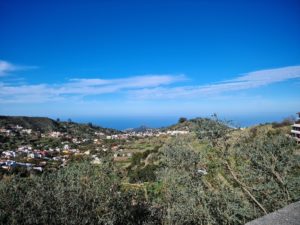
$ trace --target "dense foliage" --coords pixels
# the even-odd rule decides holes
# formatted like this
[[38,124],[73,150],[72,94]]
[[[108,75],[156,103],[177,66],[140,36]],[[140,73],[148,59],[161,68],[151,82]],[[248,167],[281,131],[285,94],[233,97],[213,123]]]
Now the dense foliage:
[[[246,222],[282,207],[300,199],[300,160],[299,147],[294,140],[287,136],[285,130],[280,128],[275,129],[271,126],[261,126],[244,130],[232,129],[217,120],[197,119],[193,126],[196,131],[191,134],[169,138],[161,148],[157,148],[134,154],[128,167],[123,171],[113,162],[109,156],[103,156],[100,165],[93,165],[86,161],[75,161],[62,169],[37,176],[32,176],[24,178],[16,175],[4,176],[0,182],[0,224],[143,224],[185,225],[208,224],[212,225],[223,224],[245,224]],[[188,122],[184,121],[180,126],[186,126]]]
[[[0,194],[1,198],[0,205],[0,224],[138,224],[148,212],[142,200],[134,200],[139,198],[138,193],[128,192],[121,192],[121,185],[120,181],[112,169],[113,167],[107,162],[99,166],[93,166],[86,162],[80,162],[71,164],[71,165],[54,173],[29,178],[13,177],[4,178],[0,184]],[[137,202],[132,204],[133,200]]]

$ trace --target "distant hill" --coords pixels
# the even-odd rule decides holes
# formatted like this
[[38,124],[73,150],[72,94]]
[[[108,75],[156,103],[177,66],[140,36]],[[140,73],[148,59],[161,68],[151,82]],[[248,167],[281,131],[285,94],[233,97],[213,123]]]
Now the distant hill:
[[113,134],[121,132],[114,129],[105,128],[97,126],[90,124],[83,124],[72,122],[59,122],[49,118],[45,117],[37,117],[15,116],[0,116],[0,125],[5,127],[14,126],[18,125],[24,127],[22,128],[30,129],[38,131],[46,132],[57,131],[62,131],[78,135],[82,135],[83,134],[87,135],[91,134],[95,132],[101,132],[105,134]]
[[49,131],[58,130],[59,128],[59,123],[49,118],[43,117],[35,117],[17,116],[0,116],[0,126],[14,126],[18,125],[24,127],[22,128],[37,130],[45,132],[45,131]]
[[211,127],[217,127],[225,129],[230,129],[230,126],[224,122],[211,118],[202,118],[198,117],[200,118],[196,118],[177,123],[170,126],[161,128],[162,131],[171,130],[176,130],[189,131],[191,132],[196,131],[200,129],[208,129]]
[[148,127],[144,125],[141,126],[136,128],[129,128],[123,131],[126,132],[134,132],[139,133],[144,132],[157,130],[158,129]]
[[92,135],[96,132],[100,132],[106,134],[106,135],[110,135],[114,134],[121,133],[121,131],[109,128],[105,128],[98,126],[90,124],[92,123],[87,124],[83,124],[74,122],[60,122],[60,130],[71,134],[77,136],[81,136],[88,137]]

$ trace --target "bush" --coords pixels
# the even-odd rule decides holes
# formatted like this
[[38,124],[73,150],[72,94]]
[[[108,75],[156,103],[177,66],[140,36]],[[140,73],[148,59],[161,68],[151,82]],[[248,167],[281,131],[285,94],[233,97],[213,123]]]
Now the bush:
[[217,141],[217,139],[222,138],[232,130],[233,129],[229,127],[229,122],[219,120],[217,116],[213,115],[212,119],[204,118],[202,118],[195,120],[195,131],[199,139],[204,140],[208,140],[212,145],[216,145]]
[[241,181],[250,189],[255,190],[253,194],[269,213],[288,204],[300,198],[300,191],[298,187],[300,186],[299,173],[299,165],[300,157],[295,153],[297,146],[294,140],[281,133],[277,134],[267,133],[265,134],[261,134],[254,139],[245,138],[240,141],[241,143],[235,148],[236,170]]
[[57,172],[31,178],[14,177],[11,179],[3,180],[0,185],[0,224],[113,224],[118,213],[114,207],[114,203],[118,200],[119,181],[108,166],[95,167],[85,162],[83,163],[75,163]]
[[157,165],[146,165],[146,166],[142,168],[138,168],[134,170],[129,172],[129,182],[133,183],[142,182],[152,182],[156,180],[156,171],[158,167]]
[[183,123],[187,121],[187,118],[183,117],[180,117],[178,121],[178,123]]
[[273,122],[272,124],[272,128],[278,128],[292,125],[293,123],[294,125],[295,119],[293,117],[289,117],[282,120],[282,121],[278,123],[279,122]]
[[[209,145],[201,151],[192,145],[193,141],[187,137],[178,137],[163,146],[161,150],[163,167],[160,172],[159,180],[162,184],[161,200],[154,201],[162,208],[162,224],[244,224],[248,221],[261,216],[268,212],[274,211],[300,198],[300,182],[299,177],[300,173],[299,166],[300,159],[299,155],[295,154],[297,147],[294,140],[281,133],[260,132],[257,136],[250,135],[239,137],[235,143],[220,145],[213,147]],[[197,169],[202,167],[207,168],[208,175],[204,176],[196,173]]]

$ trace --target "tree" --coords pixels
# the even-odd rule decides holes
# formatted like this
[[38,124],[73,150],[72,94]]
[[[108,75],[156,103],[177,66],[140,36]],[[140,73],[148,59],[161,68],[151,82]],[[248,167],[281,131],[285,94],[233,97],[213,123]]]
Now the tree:
[[[218,169],[213,169],[208,171],[209,179],[196,172],[199,167],[206,161],[214,163],[215,159],[203,159],[198,149],[191,145],[194,139],[193,137],[178,137],[174,140],[165,144],[161,150],[162,160],[164,166],[160,174],[160,180],[162,183],[162,195],[160,204],[162,208],[162,224],[172,224],[176,225],[183,224],[210,224],[214,225],[221,224],[244,224],[255,217],[255,212],[250,202],[229,186],[223,184],[223,179],[219,179],[220,175]],[[208,153],[217,150],[209,146]],[[223,164],[220,164],[216,167],[219,167]],[[222,155],[216,154],[220,157]]]
[[183,123],[187,121],[187,118],[183,117],[180,117],[178,121],[178,123]]
[[202,215],[201,210],[197,206],[200,202],[198,197],[203,188],[200,180],[193,178],[196,171],[196,166],[200,160],[200,156],[194,150],[192,146],[187,143],[189,142],[186,138],[179,137],[164,145],[161,149],[163,168],[160,174],[160,179],[163,184],[163,197],[161,204],[163,208],[163,224],[194,224]]
[[142,182],[152,182],[156,180],[156,169],[159,167],[156,165],[146,165],[146,166],[141,168],[139,167],[132,171],[130,171],[129,176],[129,182],[133,183]]
[[272,123],[272,126],[273,128],[277,128],[287,126],[293,125],[291,124],[295,123],[296,119],[294,116],[290,116],[286,118],[285,118],[280,122],[279,123],[275,122]]
[[[113,224],[119,213],[113,204],[119,201],[119,196],[120,184],[110,165],[106,163],[99,166],[95,166],[91,165],[87,162],[80,163],[74,163],[57,172],[31,178],[21,178],[17,177],[1,182],[0,187],[0,224],[96,224]],[[19,193],[16,195],[16,189]]]
[[205,118],[197,119],[195,122],[195,127],[196,133],[199,139],[204,140],[208,140],[212,145],[216,145],[219,138],[223,138],[228,132],[232,130],[233,129],[228,126],[228,122],[219,120],[217,116],[214,114],[211,119]]
[[23,225],[33,225],[46,224],[50,225],[63,224],[67,225],[80,224],[118,225],[129,224],[143,225],[150,214],[149,207],[142,192],[137,190],[123,191],[120,181],[109,158],[102,158],[102,164],[98,165],[92,165],[87,161],[71,163],[64,168],[52,173],[45,173],[39,176],[24,178],[16,176],[6,179],[1,180],[0,185],[0,224]]
[[256,190],[252,194],[267,211],[270,212],[282,207],[295,200],[300,197],[300,191],[295,188],[300,186],[300,181],[297,175],[297,168],[299,168],[299,163],[300,159],[299,155],[295,154],[297,146],[294,140],[282,133],[277,134],[270,132],[262,133],[254,138],[250,137],[246,137],[240,140],[234,147],[235,159],[236,159],[234,172],[239,179],[239,182],[248,187],[248,190]]

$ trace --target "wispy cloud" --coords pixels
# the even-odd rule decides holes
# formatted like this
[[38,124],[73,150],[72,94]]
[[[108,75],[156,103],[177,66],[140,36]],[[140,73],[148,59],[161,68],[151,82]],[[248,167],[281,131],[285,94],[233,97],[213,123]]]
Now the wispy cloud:
[[7,61],[1,60],[0,61],[0,77],[3,76],[4,76],[10,73],[15,71],[19,71],[33,69],[38,68],[35,66],[29,66],[19,65],[13,64]]
[[260,87],[296,78],[300,78],[300,66],[292,66],[251,72],[239,76],[233,79],[227,80],[212,84],[204,85],[183,85],[187,78],[183,75],[155,75],[134,76],[125,78],[113,79],[71,79],[64,83],[58,84],[14,85],[0,82],[0,103],[17,103],[40,102],[80,100],[88,96],[100,96],[106,94],[121,94],[130,99],[160,99],[158,100],[184,98],[191,99],[195,98],[198,99],[209,96],[221,96],[222,93],[232,92]]
[[198,97],[205,96],[214,95],[226,92],[244,90],[268,85],[279,82],[285,81],[291,79],[300,78],[300,66],[291,66],[289,67],[285,67],[273,69],[263,70],[251,72],[244,74],[233,79],[229,80],[222,81],[218,83],[206,85],[191,86],[171,87],[164,88],[166,87],[147,88],[136,90],[131,91],[131,96],[137,96],[140,98],[167,98],[190,97]]
[[173,83],[186,80],[185,75],[147,75],[143,76],[136,76],[118,79],[72,79],[65,83],[59,84],[17,85],[19,86],[8,85],[5,83],[0,83],[0,102],[4,103],[15,102],[37,102],[54,101],[66,99],[82,97],[86,96],[99,95],[146,88],[151,88],[169,85]]
[[137,76],[119,79],[72,79],[62,87],[58,91],[62,94],[74,94],[93,95],[98,94],[111,93],[124,90],[129,90],[129,89],[133,90],[143,88],[150,88],[167,85],[177,82],[185,80],[187,78],[183,75],[146,75],[142,76]]

